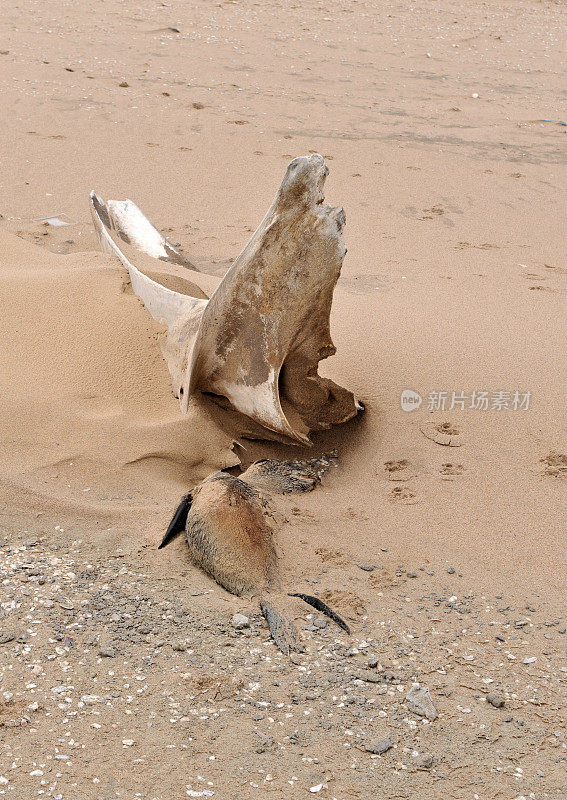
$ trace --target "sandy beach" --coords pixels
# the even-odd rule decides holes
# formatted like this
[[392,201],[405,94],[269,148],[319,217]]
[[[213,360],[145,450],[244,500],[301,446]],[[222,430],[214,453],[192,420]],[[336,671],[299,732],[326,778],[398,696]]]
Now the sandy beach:
[[[0,16],[1,166],[0,195],[0,347],[2,353],[0,479],[0,798],[66,800],[301,797],[473,800],[561,800],[567,795],[565,722],[567,411],[565,211],[566,207],[565,5],[561,2],[386,3],[148,2],[5,0]],[[327,164],[326,201],[344,207],[346,256],[334,296],[330,327],[337,354],[320,364],[320,373],[355,392],[366,413],[313,437],[313,448],[249,439],[234,417],[206,402],[182,415],[158,344],[164,329],[146,313],[117,258],[100,252],[89,210],[88,193],[133,201],[200,270],[189,278],[210,295],[260,223],[293,157],[320,152]],[[246,467],[258,458],[324,458],[330,465],[315,492],[283,499],[276,548],[287,588],[320,595],[350,622],[351,637],[291,597],[289,611],[303,637],[306,652],[288,659],[274,647],[256,603],[229,594],[193,565],[181,538],[164,551],[156,551],[179,497],[215,470]],[[406,697],[415,683],[428,688],[437,714],[433,720],[413,711]],[[237,612],[249,618],[244,628],[231,622]]]

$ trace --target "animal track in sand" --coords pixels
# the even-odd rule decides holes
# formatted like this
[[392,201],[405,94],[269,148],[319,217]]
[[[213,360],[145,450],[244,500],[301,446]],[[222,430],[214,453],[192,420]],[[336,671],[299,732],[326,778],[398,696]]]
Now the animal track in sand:
[[444,446],[462,446],[464,439],[459,428],[449,421],[441,423],[427,422],[421,425],[420,429],[424,436],[438,444]]
[[567,455],[559,453],[555,451],[550,451],[549,455],[539,460],[546,466],[543,471],[543,475],[548,477],[563,478],[567,478]]
[[392,481],[401,482],[407,481],[416,476],[417,471],[408,459],[401,459],[399,460],[393,460],[384,462],[384,465],[388,480]]
[[461,464],[456,464],[448,462],[447,463],[443,463],[439,471],[441,475],[442,480],[451,481],[455,479],[455,477],[459,476],[463,474],[465,470],[464,466]]
[[394,487],[389,494],[389,498],[391,502],[399,503],[405,505],[414,505],[420,502],[417,494],[408,487],[403,487]]
[[381,590],[396,585],[398,582],[392,573],[388,572],[385,568],[380,571],[376,570],[369,575],[368,581],[370,586],[374,589]]
[[435,216],[439,216],[444,215],[445,211],[441,206],[434,206],[429,209],[423,209],[424,216],[419,217],[420,220],[431,219]]
[[455,247],[455,249],[466,249],[468,248],[484,250],[495,249],[499,249],[499,246],[489,243],[483,243],[479,245],[475,245],[470,243],[466,241],[460,241]]
[[[548,281],[550,277],[555,277],[552,275],[542,275],[532,272],[522,272],[521,274],[523,278],[534,283],[529,288],[529,290],[543,291],[552,293],[556,293],[558,289],[554,289],[546,285],[541,285],[545,282]],[[544,265],[547,269],[561,273],[561,269],[548,266],[549,265]],[[521,268],[527,265],[520,264]]]
[[343,565],[348,564],[349,560],[347,556],[343,552],[336,550],[332,550],[325,548],[317,548],[315,551],[316,554],[320,556],[322,562],[325,563],[331,562],[336,564]]
[[364,615],[367,611],[361,598],[353,592],[337,589],[328,589],[320,592],[321,599],[329,605],[332,605],[340,609],[341,613],[347,618],[352,620]]
[[291,510],[291,514],[292,514],[294,518],[298,518],[306,522],[313,522],[315,519],[315,515],[311,512],[307,510],[301,508],[297,506],[293,506]]

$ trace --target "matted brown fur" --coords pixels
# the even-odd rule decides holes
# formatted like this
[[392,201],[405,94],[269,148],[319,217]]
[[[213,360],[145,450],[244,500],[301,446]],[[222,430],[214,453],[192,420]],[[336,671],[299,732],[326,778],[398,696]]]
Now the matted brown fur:
[[[254,463],[239,479],[221,471],[211,475],[183,498],[174,515],[160,546],[164,547],[179,533],[184,530],[191,555],[195,563],[210,575],[220,585],[231,593],[239,596],[245,594],[258,596],[261,610],[267,622],[274,642],[285,654],[302,649],[299,635],[292,622],[286,619],[273,602],[279,598],[280,604],[285,594],[279,584],[276,573],[277,559],[273,541],[274,532],[270,520],[274,518],[267,499],[255,486],[280,494],[311,490],[320,482],[319,473],[330,462],[324,457],[306,462],[265,460]],[[349,634],[348,625],[318,597],[294,592],[287,595],[299,598],[327,616]]]
[[273,542],[273,531],[266,514],[267,502],[258,491],[244,481],[225,473],[220,472],[211,475],[194,489],[185,527],[187,543],[194,561],[227,590],[236,595],[258,592],[270,588],[274,583],[276,571],[276,555]]

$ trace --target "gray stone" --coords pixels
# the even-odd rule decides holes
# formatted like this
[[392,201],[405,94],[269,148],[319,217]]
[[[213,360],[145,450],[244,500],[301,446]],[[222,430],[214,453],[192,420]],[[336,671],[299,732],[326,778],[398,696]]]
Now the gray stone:
[[360,673],[356,676],[361,680],[372,683],[380,683],[384,681],[383,677],[380,673],[368,670]]
[[500,694],[496,693],[489,693],[486,697],[486,701],[490,704],[496,708],[500,708],[504,706],[504,698]]
[[389,750],[393,747],[393,743],[391,739],[387,738],[380,740],[378,739],[370,741],[365,747],[366,752],[373,754],[381,755]]
[[241,630],[249,627],[250,623],[248,617],[242,614],[238,613],[232,617],[231,623],[233,627],[237,630]]
[[418,684],[414,684],[406,696],[406,702],[411,711],[420,716],[426,718],[430,721],[434,721],[437,717],[438,713],[433,703],[428,687],[422,687]]
[[424,769],[430,769],[434,763],[434,759],[433,755],[429,754],[425,754],[416,757],[414,763],[417,768]]
[[102,657],[109,658],[114,658],[117,654],[115,648],[111,646],[104,646],[99,649],[98,655]]

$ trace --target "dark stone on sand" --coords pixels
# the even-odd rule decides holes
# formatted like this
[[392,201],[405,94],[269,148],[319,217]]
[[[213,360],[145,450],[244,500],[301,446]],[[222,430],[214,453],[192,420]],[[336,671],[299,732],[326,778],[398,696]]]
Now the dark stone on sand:
[[373,740],[366,745],[365,748],[366,752],[373,754],[380,755],[390,750],[393,746],[393,742],[388,738],[381,740]]
[[486,697],[486,701],[490,704],[496,708],[500,708],[504,706],[505,700],[500,694],[496,693],[489,693]]
[[362,680],[367,682],[374,683],[381,683],[384,679],[381,673],[376,672],[372,671],[365,671],[358,674],[357,677]]

